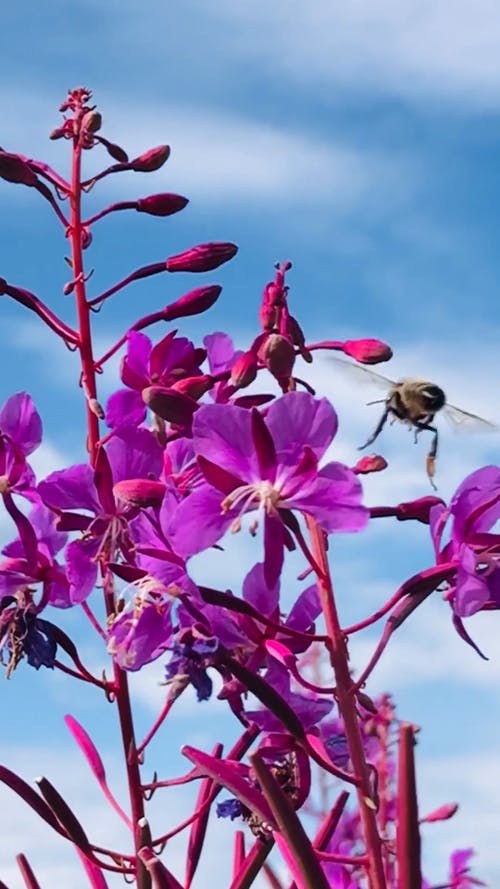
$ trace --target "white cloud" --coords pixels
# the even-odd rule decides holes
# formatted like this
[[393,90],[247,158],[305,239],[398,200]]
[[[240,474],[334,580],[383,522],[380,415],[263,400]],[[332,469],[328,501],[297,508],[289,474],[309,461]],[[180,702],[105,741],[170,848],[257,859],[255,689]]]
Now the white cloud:
[[[244,201],[249,208],[266,202],[267,212],[282,213],[292,206],[332,206],[339,215],[375,204],[384,206],[388,200],[391,206],[414,191],[418,178],[417,170],[409,157],[336,138],[320,137],[295,125],[293,120],[271,124],[259,119],[259,114],[225,111],[215,102],[212,108],[194,102],[163,105],[160,117],[157,106],[130,98],[125,105],[121,95],[106,94],[103,89],[99,96],[99,107],[105,110],[107,137],[122,145],[132,157],[166,140],[172,146],[172,154],[165,167],[155,175],[156,190],[163,187],[213,202]],[[20,118],[14,114],[7,149],[45,158],[57,168],[66,161],[59,143],[47,143],[34,150],[46,128],[48,98],[46,94],[13,97],[11,92],[4,97],[7,103],[29,105],[34,114]],[[103,180],[96,191],[100,202],[103,194],[136,197],[151,186],[140,173]],[[93,170],[106,166],[106,156],[96,151],[91,157]],[[30,189],[16,189],[16,200],[31,198]],[[1,190],[7,200],[14,193],[6,186]],[[89,197],[91,207],[95,196],[92,192]]]
[[237,4],[222,0],[215,0],[210,6],[210,11],[217,21],[219,40],[224,41],[227,56],[256,62],[275,79],[280,71],[297,90],[308,86],[333,105],[349,91],[431,102],[450,100],[461,111],[496,107],[500,99],[500,63],[498,52],[500,37],[500,13],[496,0],[478,0],[474,5],[464,0],[443,0],[439,3],[430,3],[425,0],[374,0],[369,4],[360,0],[349,3],[327,0],[306,4],[283,0],[270,4],[260,0],[244,0]]

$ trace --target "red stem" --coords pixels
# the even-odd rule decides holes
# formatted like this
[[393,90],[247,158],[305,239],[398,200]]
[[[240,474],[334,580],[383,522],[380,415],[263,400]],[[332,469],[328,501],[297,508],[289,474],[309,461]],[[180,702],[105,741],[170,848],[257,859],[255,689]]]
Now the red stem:
[[[89,452],[91,465],[95,466],[97,457],[100,436],[98,418],[91,408],[92,401],[97,401],[96,379],[92,343],[92,334],[90,320],[90,310],[86,295],[82,245],[83,227],[81,217],[81,156],[82,146],[78,136],[74,139],[72,162],[72,179],[70,225],[70,239],[72,251],[73,274],[75,281],[75,294],[79,333],[79,347],[82,370],[82,384],[86,399],[87,427],[87,447]],[[127,774],[131,812],[131,819],[135,829],[134,836],[135,852],[138,853],[141,842],[139,824],[144,817],[144,803],[141,786],[140,772],[137,760],[134,728],[127,676],[113,661],[115,697],[118,713]],[[104,594],[107,616],[113,615],[115,608],[114,595],[111,575],[104,574]]]
[[365,757],[355,701],[351,693],[352,682],[349,670],[347,640],[341,628],[337,611],[329,569],[323,532],[311,517],[305,516],[310,535],[312,552],[321,572],[318,576],[318,583],[329,640],[330,660],[335,674],[336,694],[339,711],[343,720],[351,763],[358,782],[356,789],[366,849],[367,863],[366,868],[370,889],[387,889],[384,872],[380,840],[374,808],[370,775]]

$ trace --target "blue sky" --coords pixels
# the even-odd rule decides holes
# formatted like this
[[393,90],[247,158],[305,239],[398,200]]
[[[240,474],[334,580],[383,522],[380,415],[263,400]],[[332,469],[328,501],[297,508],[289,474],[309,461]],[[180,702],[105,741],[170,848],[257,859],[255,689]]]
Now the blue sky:
[[[40,5],[29,0],[22,9],[9,5],[2,13],[1,145],[67,170],[67,145],[45,138],[59,122],[58,107],[70,86],[89,85],[104,118],[103,133],[133,154],[167,141],[173,156],[157,176],[117,176],[90,196],[88,208],[165,189],[187,195],[191,202],[182,215],[162,221],[125,214],[97,225],[88,261],[97,269],[91,283],[92,296],[135,268],[204,240],[233,240],[241,247],[236,261],[197,281],[223,283],[223,297],[205,318],[187,320],[181,331],[199,342],[204,333],[225,328],[241,346],[254,337],[260,294],[276,260],[292,259],[290,302],[309,339],[377,336],[391,343],[395,354],[387,374],[425,374],[442,384],[452,402],[498,421],[499,176],[500,13],[494,0],[427,2],[423,0],[311,3],[183,0],[182,4],[48,0]],[[500,777],[499,663],[496,614],[476,616],[468,627],[491,658],[483,663],[453,635],[446,606],[435,598],[395,638],[368,691],[394,690],[401,715],[422,725],[419,757],[422,812],[453,798],[463,803],[457,818],[426,832],[425,847],[429,873],[436,880],[445,873],[447,849],[475,845],[478,875],[498,886],[495,817]],[[43,771],[79,802],[82,818],[100,825],[99,796],[93,796],[83,765],[69,746],[61,716],[69,710],[91,729],[98,713],[92,696],[78,695],[66,680],[22,668],[2,689],[8,719],[2,727],[2,761],[30,778]],[[36,458],[39,475],[83,458],[82,419],[75,360],[30,317],[4,300],[1,305],[4,336],[0,365],[0,398],[24,388],[31,392],[44,419],[47,440]],[[59,228],[32,191],[0,183],[0,275],[33,291],[71,322],[73,305],[61,293],[67,274]],[[405,577],[431,563],[427,530],[386,523],[335,545],[335,578],[346,623],[388,597]],[[18,889],[12,857],[22,847],[30,856],[43,884],[78,885],[72,855],[64,857],[43,828],[26,828],[25,813],[8,796],[0,809],[0,877]],[[331,454],[350,463],[375,422],[377,408],[364,407],[372,395],[336,375],[326,362],[316,361],[310,373],[319,393],[330,397],[340,416],[340,433]],[[365,485],[369,503],[393,502],[429,493],[423,467],[425,443],[414,449],[405,429],[393,427],[379,441],[391,469]],[[168,303],[194,284],[180,276],[138,284],[108,302],[98,318],[97,339],[103,350],[137,317]],[[458,438],[444,430],[438,472],[439,493],[447,498],[466,473],[499,457],[496,437]],[[208,746],[229,728],[216,702],[203,709],[185,704],[173,733],[175,749],[183,739]],[[199,576],[240,584],[242,559],[256,560],[252,544],[242,536],[229,547],[229,565],[207,560],[198,566]],[[158,665],[136,682],[141,726],[146,730],[160,696]],[[120,779],[112,725],[99,718],[97,734],[119,789]],[[103,661],[93,639],[81,636],[76,614],[64,617],[94,664]],[[375,632],[354,646],[353,666],[365,662],[377,637]],[[103,379],[102,400],[114,389],[116,377]],[[8,523],[0,519],[1,539],[9,539]],[[221,844],[228,838],[220,826],[214,835]],[[288,569],[290,584],[299,569],[293,562]]]

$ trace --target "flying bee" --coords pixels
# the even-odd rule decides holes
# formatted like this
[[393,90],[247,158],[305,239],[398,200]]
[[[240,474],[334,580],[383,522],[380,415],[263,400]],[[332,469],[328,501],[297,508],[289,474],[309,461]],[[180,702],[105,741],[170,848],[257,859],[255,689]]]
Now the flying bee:
[[364,449],[375,441],[389,419],[393,421],[397,420],[415,429],[415,442],[420,432],[427,430],[433,434],[431,445],[426,460],[426,470],[431,485],[435,490],[434,478],[438,444],[438,428],[433,424],[436,414],[442,412],[455,430],[487,432],[498,431],[498,426],[476,415],[460,409],[448,403],[443,389],[432,381],[418,378],[404,378],[398,381],[394,381],[359,365],[352,364],[341,359],[331,358],[339,366],[354,374],[359,380],[363,378],[385,389],[387,393],[386,398],[368,403],[371,404],[384,403],[384,410],[374,431],[367,440],[359,449]]

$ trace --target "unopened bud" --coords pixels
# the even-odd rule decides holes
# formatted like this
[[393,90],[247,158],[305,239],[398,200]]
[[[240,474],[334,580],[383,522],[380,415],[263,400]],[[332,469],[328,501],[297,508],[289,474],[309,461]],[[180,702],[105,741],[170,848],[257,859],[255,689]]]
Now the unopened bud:
[[433,507],[437,505],[444,505],[444,502],[436,496],[428,495],[409,502],[404,502],[397,505],[396,510],[396,516],[399,521],[412,520],[416,520],[429,525],[430,516],[430,512]]
[[170,147],[167,145],[163,145],[150,149],[128,163],[128,168],[135,171],[142,172],[152,172],[157,170],[162,167],[167,160],[170,154]]
[[389,345],[376,339],[361,339],[342,342],[342,351],[347,355],[353,358],[360,363],[367,364],[374,364],[387,361],[392,357],[393,353]]
[[279,379],[290,378],[295,360],[295,352],[292,344],[290,340],[279,334],[270,334],[267,338],[263,347],[260,351],[259,355],[272,375]]
[[222,288],[218,285],[213,285],[206,287],[197,288],[185,294],[173,303],[165,307],[162,314],[165,321],[170,321],[182,317],[190,316],[201,313],[209,309],[217,300],[220,295]]
[[159,507],[162,502],[166,488],[165,484],[159,481],[140,478],[138,479],[129,479],[123,480],[115,484],[113,488],[113,493],[116,498],[126,504],[145,508],[148,507]]
[[162,217],[171,215],[180,211],[188,204],[189,200],[183,196],[171,193],[164,193],[149,196],[137,200],[136,205],[136,211],[143,212],[152,215]]
[[263,303],[259,311],[259,317],[261,325],[264,330],[272,330],[276,326],[277,318],[277,311],[274,305],[270,303]]
[[420,820],[421,823],[430,823],[449,819],[455,815],[459,807],[458,803],[448,803],[444,804],[421,819]]
[[186,377],[173,384],[172,388],[196,401],[200,398],[213,387],[213,378],[209,375],[203,374],[196,376]]
[[229,242],[211,242],[195,246],[181,253],[167,259],[166,264],[167,271],[174,272],[205,272],[216,268],[233,258],[238,250],[237,246]]
[[110,142],[106,140],[101,137],[101,142],[105,147],[109,154],[114,160],[118,162],[127,164],[129,160],[127,152],[120,146],[116,144]]
[[305,344],[305,339],[304,334],[300,325],[294,317],[290,315],[288,318],[288,332],[295,346],[297,346],[302,357],[307,363],[312,363],[312,356]]
[[380,455],[370,455],[362,457],[353,468],[353,472],[357,474],[365,474],[382,471],[388,466],[387,461]]
[[38,181],[37,177],[26,162],[18,155],[0,151],[0,178],[13,183],[26,185],[31,187],[36,185]]
[[170,423],[180,426],[190,426],[194,413],[198,407],[197,403],[192,399],[174,389],[160,386],[151,386],[142,390],[142,398],[146,405],[155,413],[163,419]]
[[257,359],[255,354],[251,349],[239,357],[233,365],[231,369],[231,373],[230,380],[233,385],[239,388],[243,388],[249,385],[255,380],[257,373]]
[[91,133],[95,133],[101,128],[102,122],[102,116],[98,111],[94,110],[90,110],[83,115],[81,122],[81,128],[87,132]]

